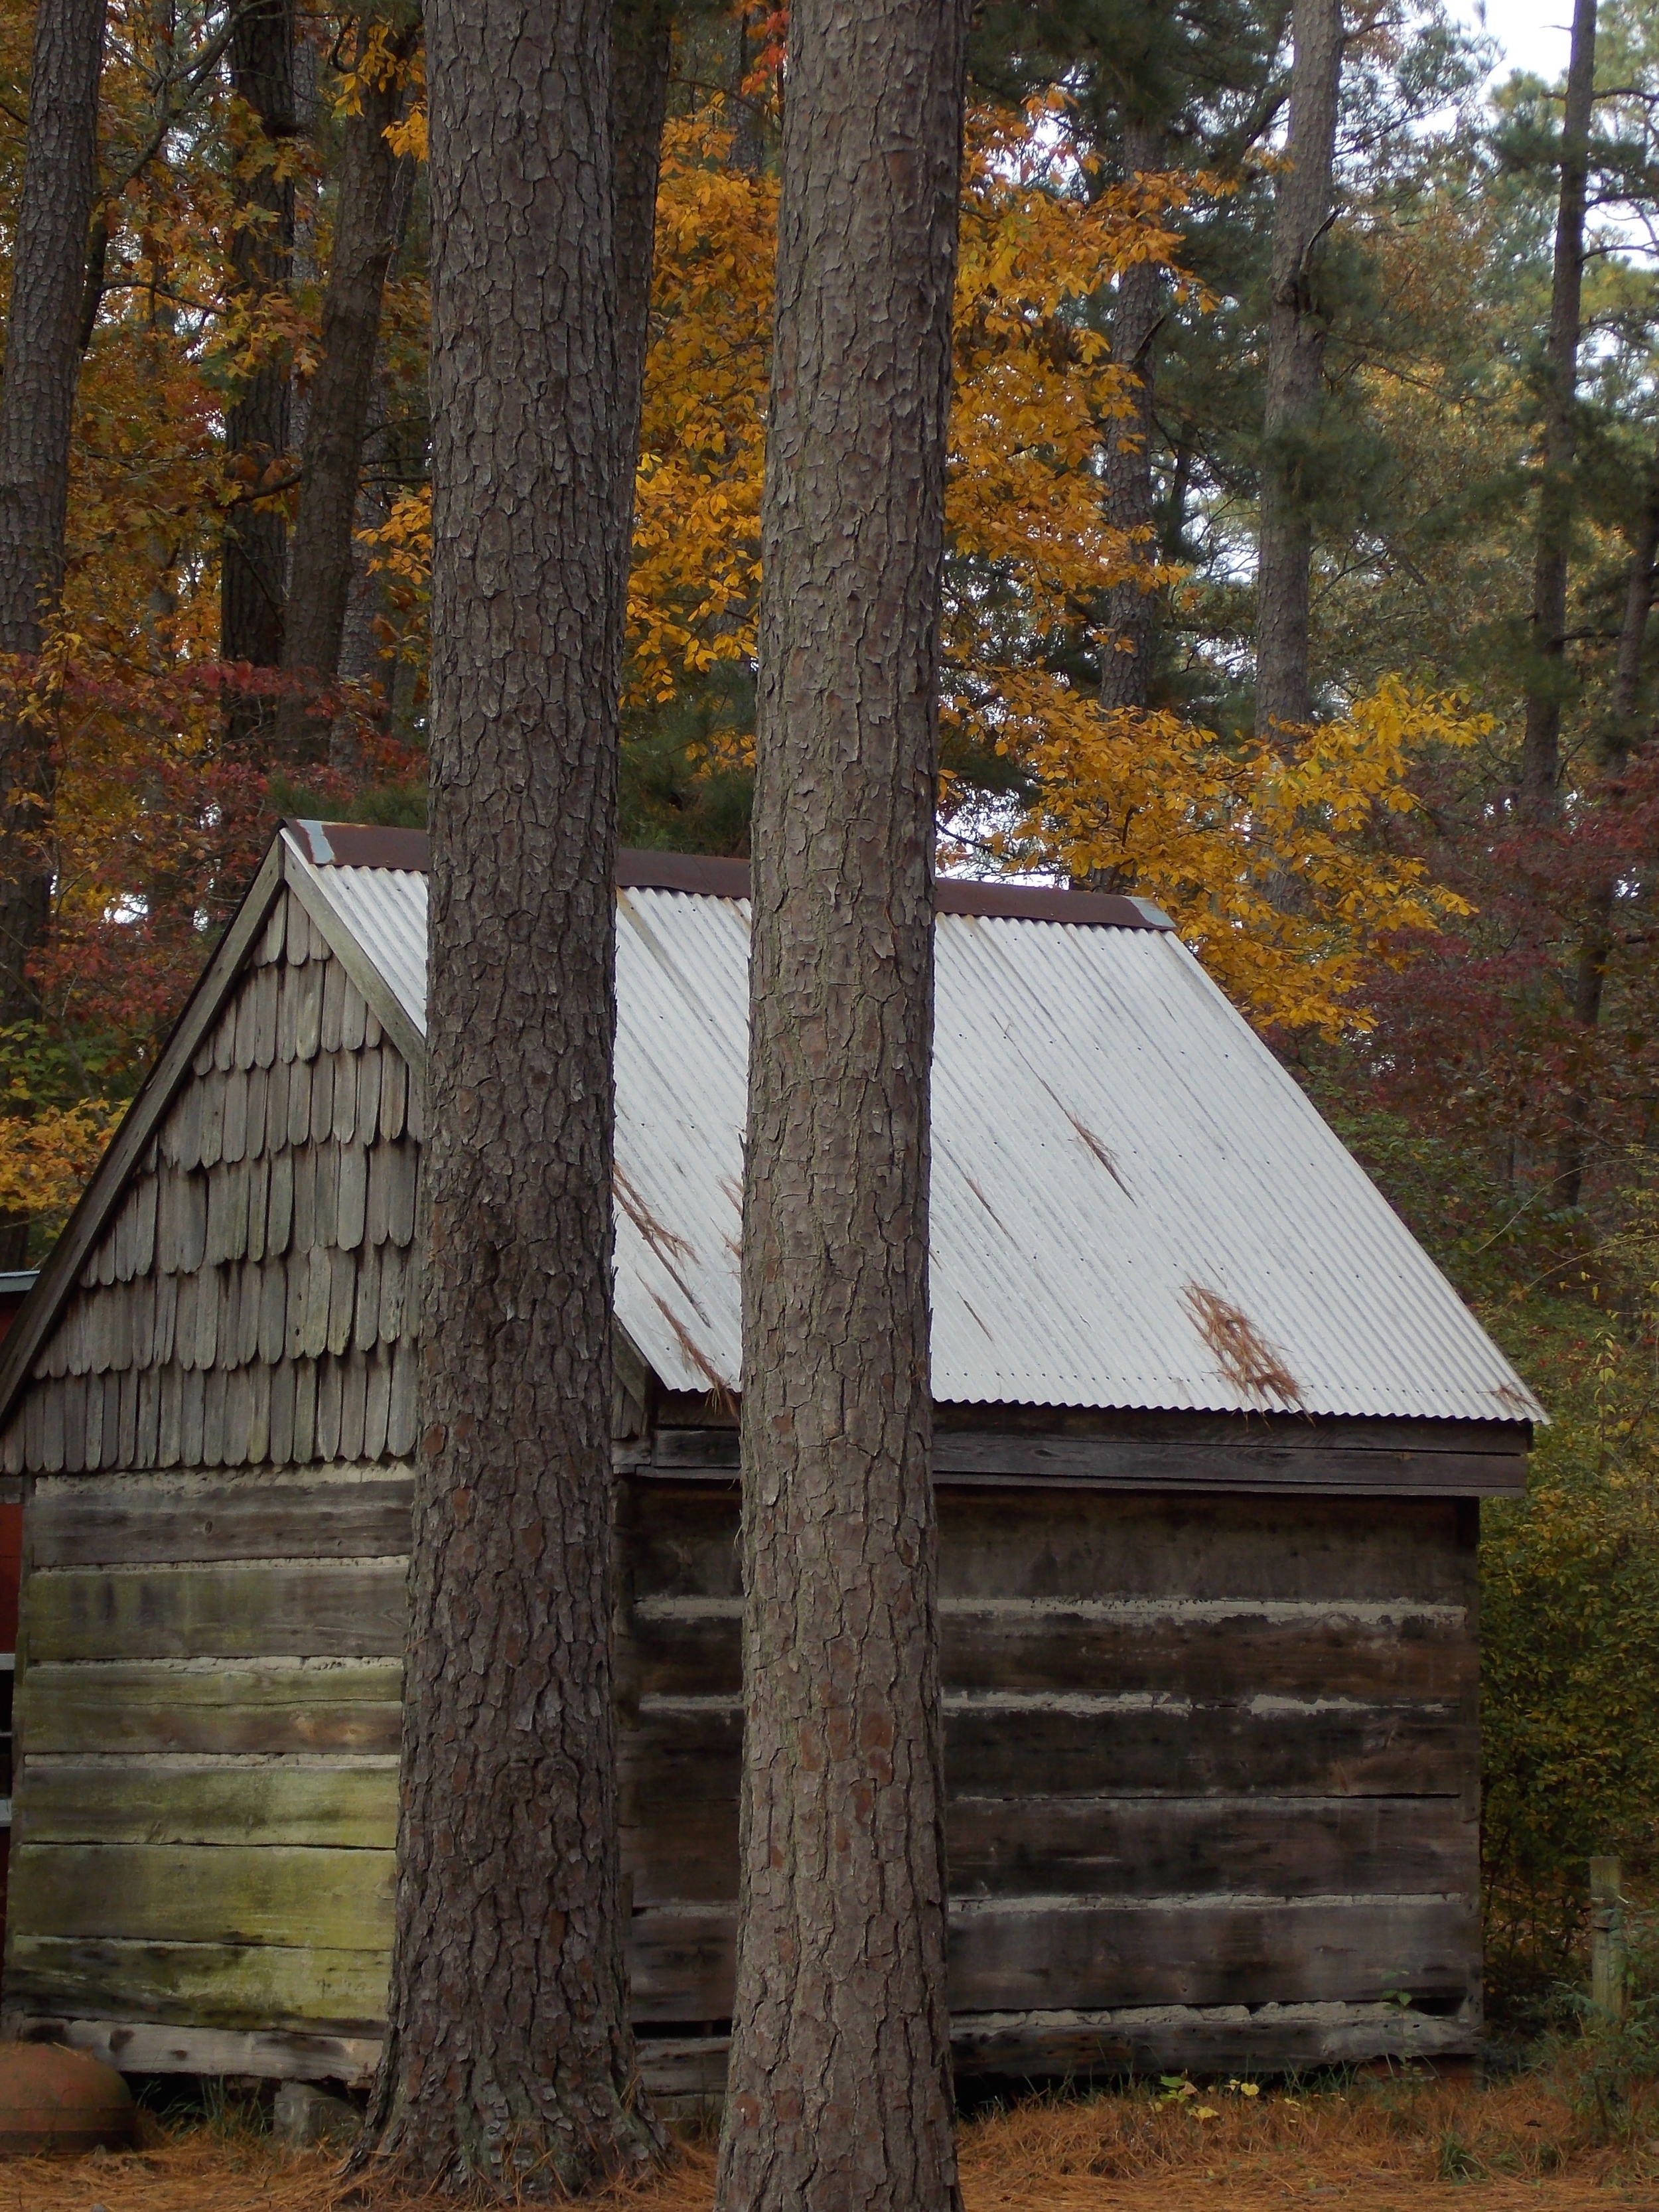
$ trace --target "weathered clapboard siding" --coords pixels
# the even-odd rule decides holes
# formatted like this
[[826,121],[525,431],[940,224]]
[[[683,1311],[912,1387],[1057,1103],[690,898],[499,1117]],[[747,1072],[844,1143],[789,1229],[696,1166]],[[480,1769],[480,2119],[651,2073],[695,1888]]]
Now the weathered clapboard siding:
[[63,1844],[297,1847],[386,1852],[395,1845],[398,1808],[397,1762],[390,1754],[374,1762],[277,1755],[250,1759],[112,1753],[53,1758],[38,1752],[32,1755],[27,1826],[30,1847]]
[[404,1457],[414,1445],[416,1273],[413,1238],[420,1150],[420,1094],[405,1062],[292,891],[283,892],[154,1138],[145,1146],[112,1222],[82,1265],[77,1287],[32,1370],[32,1384],[0,1443],[0,1464],[12,1473],[363,1462]]
[[9,2015],[52,2021],[98,2018],[198,2031],[283,2031],[321,2037],[328,2050],[381,2021],[390,1939],[410,1475],[398,1463],[258,1472],[145,1471],[36,1477],[27,1520],[33,1564],[24,1597],[18,1716],[24,1755],[16,1809],[5,1998]]
[[401,1558],[370,1560],[224,1561],[216,1565],[45,1571],[30,1577],[27,1628],[30,1662],[207,1656],[234,1657],[273,1653],[326,1656],[395,1656],[403,1650],[406,1569]]
[[[1291,1900],[1245,1897],[1215,1901],[1165,1898],[1004,1900],[987,1907],[953,1902],[950,1924],[949,1994],[952,2012],[1154,2004],[1207,2006],[1252,2001],[1380,2002],[1390,1990],[1408,1991],[1415,2002],[1460,2004],[1470,1994],[1472,1945],[1478,1946],[1478,1909],[1473,1899],[1340,1896]],[[635,1912],[629,1949],[634,2017],[646,2024],[730,2017],[736,1931],[733,1907],[684,1907]]]
[[[401,1662],[270,1658],[234,1665],[178,1661],[29,1664],[19,1678],[17,1713],[20,1735],[30,1763],[35,1753],[285,1754],[326,1752],[395,1756],[401,1735]],[[31,1763],[20,1811],[26,1820],[34,1784]]]
[[8,2017],[52,2020],[90,2015],[113,2021],[161,2021],[244,2030],[253,2021],[262,2027],[315,2033],[325,2023],[333,2034],[380,2034],[384,2023],[388,1966],[384,1948],[332,1949],[323,1947],[141,1942],[40,1936],[28,1932],[19,1913],[7,1946],[6,2002]]
[[[1024,1480],[991,1492],[943,1489],[939,1500],[953,2010],[963,2016],[1025,2010],[1046,2017],[1128,2008],[1376,2007],[1391,1990],[1469,2028],[1479,2006],[1474,1516],[1454,1503],[1060,1492]],[[632,1957],[637,2016],[653,2027],[721,2020],[730,2008],[741,1723],[739,1560],[733,1492],[658,1477],[633,1485],[624,1510],[625,1633],[621,1655],[623,1846],[635,1904]]]
[[[1381,1420],[1362,1417],[1224,1417],[1050,1408],[997,1407],[990,1427],[981,1408],[937,1407],[933,1465],[938,1483],[957,1488],[1031,1480],[1061,1487],[1258,1492],[1340,1491],[1344,1496],[1436,1496],[1454,1498],[1515,1493],[1524,1487],[1528,1430],[1524,1424],[1440,1420]],[[618,1468],[668,1478],[730,1475],[738,1467],[737,1429],[701,1419],[683,1401],[664,1411],[653,1434],[618,1447]]]
[[320,1486],[314,1480],[258,1472],[231,1474],[183,1472],[149,1481],[135,1481],[131,1474],[39,1478],[34,1486],[30,1513],[33,1561],[37,1568],[175,1564],[256,1558],[360,1559],[401,1554],[407,1547],[413,1476],[404,1467],[352,1468],[344,1478]]

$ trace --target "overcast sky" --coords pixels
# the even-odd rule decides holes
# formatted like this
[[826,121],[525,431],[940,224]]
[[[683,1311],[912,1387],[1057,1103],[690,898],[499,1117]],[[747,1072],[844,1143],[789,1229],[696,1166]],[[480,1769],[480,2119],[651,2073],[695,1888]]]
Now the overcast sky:
[[1453,12],[1469,22],[1481,21],[1504,49],[1504,59],[1498,72],[1501,77],[1515,68],[1523,68],[1551,79],[1565,73],[1569,52],[1571,0],[1453,0]]

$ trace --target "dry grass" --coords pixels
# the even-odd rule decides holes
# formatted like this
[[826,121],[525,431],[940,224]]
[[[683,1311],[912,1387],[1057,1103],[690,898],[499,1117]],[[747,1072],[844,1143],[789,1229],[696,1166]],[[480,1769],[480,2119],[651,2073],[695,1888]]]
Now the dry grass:
[[[1182,2212],[1188,2207],[1259,2212],[1294,2203],[1332,2204],[1353,2212],[1417,2212],[1455,2205],[1473,2212],[1610,2212],[1616,2205],[1659,2209],[1659,2096],[1609,2131],[1589,2123],[1563,2084],[1535,2077],[1492,2089],[1407,2080],[1357,2083],[1345,2090],[1246,2097],[1212,2089],[1172,2106],[1145,2094],[1033,2101],[969,2123],[962,2132],[962,2166],[966,2212]],[[233,2127],[200,2127],[168,2135],[155,2128],[149,2146],[131,2154],[0,2164],[0,2212],[431,2212],[434,2202],[387,2185],[343,2182],[336,2154],[282,2154],[265,2136]],[[708,2212],[713,2193],[713,2147],[687,2141],[669,2172],[599,2200],[605,2212]]]

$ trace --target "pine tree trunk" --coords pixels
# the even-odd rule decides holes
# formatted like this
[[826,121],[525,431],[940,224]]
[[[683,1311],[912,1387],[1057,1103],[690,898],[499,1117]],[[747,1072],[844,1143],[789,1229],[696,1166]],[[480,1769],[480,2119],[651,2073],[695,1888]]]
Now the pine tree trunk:
[[[1574,1065],[1566,1126],[1557,1148],[1554,1201],[1564,1208],[1580,1206],[1594,1109],[1593,1088],[1587,1070],[1601,1017],[1606,978],[1613,944],[1613,917],[1617,890],[1617,872],[1610,872],[1591,891],[1588,919],[1579,946],[1573,981]],[[1604,765],[1615,771],[1624,764],[1642,737],[1638,718],[1642,663],[1659,558],[1659,467],[1657,464],[1649,479],[1633,544],[1606,724],[1602,731],[1601,750]]]
[[[252,309],[289,282],[295,227],[295,191],[273,167],[283,143],[298,131],[294,66],[295,0],[250,0],[239,18],[231,44],[232,85],[256,117],[270,155],[264,166],[240,185],[240,222],[231,256],[238,285]],[[228,515],[222,558],[221,658],[272,669],[281,665],[286,592],[287,525],[281,506],[244,496]],[[289,362],[279,356],[268,359],[242,381],[226,414],[226,454],[240,492],[250,495],[288,453],[292,432]],[[270,719],[258,710],[242,709],[231,715],[233,733],[246,738]]]
[[1546,351],[1543,462],[1535,540],[1530,653],[1521,779],[1522,805],[1535,821],[1549,818],[1556,810],[1562,708],[1569,673],[1565,654],[1568,571],[1574,501],[1572,475],[1577,441],[1577,372],[1597,13],[1596,0],[1575,0],[1564,127],[1550,319]]
[[[386,279],[398,242],[399,158],[385,138],[404,99],[401,85],[390,81],[363,87],[359,112],[347,119],[342,136],[333,242],[321,319],[321,358],[312,383],[301,464],[302,477],[293,541],[281,664],[299,687],[283,699],[278,715],[278,747],[285,763],[325,750],[328,725],[310,716],[307,695],[329,689],[337,678],[353,574],[353,542],[363,447],[369,416]],[[419,30],[411,27],[390,40],[390,56],[404,62],[418,43]]]
[[1330,217],[1343,44],[1341,0],[1296,0],[1286,169],[1276,180],[1271,267],[1259,542],[1255,726],[1259,734],[1312,720],[1310,654],[1312,435],[1320,405],[1328,323],[1317,283],[1318,249]]
[[428,9],[433,256],[432,400],[434,507],[430,927],[422,1443],[416,1472],[395,1935],[387,2039],[366,2139],[426,2183],[543,2196],[647,2162],[660,2140],[635,2098],[622,1942],[611,1646],[613,1504],[610,1434],[614,865],[629,457],[622,450],[610,132],[610,10],[604,0],[440,0]]
[[[98,100],[105,18],[104,0],[40,0],[35,21],[21,189],[15,213],[3,375],[0,386],[0,653],[33,656],[42,649],[46,623],[60,601],[64,580],[70,441],[80,358],[80,325],[88,233],[96,187]],[[0,721],[0,1025],[23,1021],[38,1009],[27,967],[46,939],[50,920],[52,862],[47,846],[53,806],[55,763],[40,726]],[[27,1219],[0,1216],[0,1267],[27,1264]]]
[[[1121,275],[1112,331],[1113,358],[1133,370],[1139,380],[1130,416],[1104,424],[1103,502],[1109,526],[1136,534],[1138,562],[1150,568],[1157,559],[1152,458],[1155,389],[1152,344],[1165,311],[1165,275],[1158,264],[1148,261],[1133,264]],[[1115,585],[1106,596],[1100,698],[1103,708],[1141,708],[1148,702],[1158,604],[1156,592],[1144,587],[1144,579]],[[1152,126],[1127,120],[1123,136],[1124,169],[1130,178],[1158,172],[1166,165],[1163,133]]]
[[718,2197],[726,2212],[948,2207],[957,2203],[950,2062],[927,1288],[933,843],[943,495],[967,6],[964,0],[796,0],[789,24],[775,337],[764,496],[750,999],[751,1044],[744,1224],[744,1735],[737,1992]]

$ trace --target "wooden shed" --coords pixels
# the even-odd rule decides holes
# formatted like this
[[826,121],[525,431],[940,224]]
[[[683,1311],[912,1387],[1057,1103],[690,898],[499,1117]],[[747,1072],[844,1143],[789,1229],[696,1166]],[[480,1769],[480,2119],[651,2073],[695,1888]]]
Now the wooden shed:
[[[951,1991],[961,2070],[1030,2075],[1126,2067],[1245,2068],[1474,2049],[1479,2033],[1477,1501],[1521,1489],[1535,1402],[1312,1108],[1153,909],[1123,897],[941,883],[933,1180],[933,1334],[951,1881]],[[6,2022],[112,2055],[126,2069],[362,2081],[375,2057],[386,1988],[415,1377],[425,963],[424,840],[407,833],[301,823],[283,830],[7,1341],[0,1364],[0,1460],[23,1488],[25,1567]],[[623,1569],[618,1634],[634,2003],[647,2080],[681,2091],[718,2082],[732,1984],[740,1692],[736,1424],[747,911],[741,865],[629,854],[619,871],[616,1465]]]

